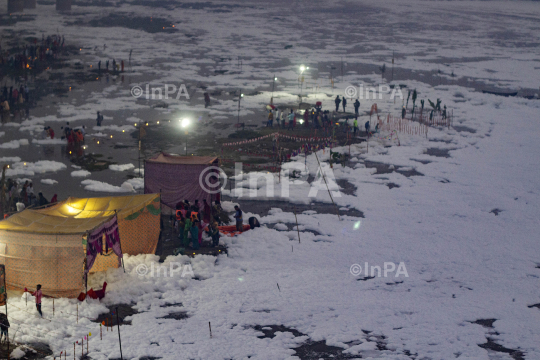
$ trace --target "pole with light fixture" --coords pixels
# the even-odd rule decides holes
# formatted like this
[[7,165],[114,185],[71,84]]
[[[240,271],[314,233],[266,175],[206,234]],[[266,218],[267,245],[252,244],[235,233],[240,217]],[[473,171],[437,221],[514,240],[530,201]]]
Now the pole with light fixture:
[[241,97],[242,99],[244,95],[240,90],[240,93],[238,103],[238,114],[237,127],[238,129],[240,125],[240,119],[239,115],[240,111]]
[[182,129],[183,128],[186,129],[185,132],[186,137],[185,142],[186,140],[185,149],[185,154],[187,157],[187,152],[188,136],[188,132],[187,128],[190,124],[191,123],[190,119],[186,118],[185,118],[181,120],[180,120]]
[[305,65],[301,65],[300,68],[300,80],[301,84],[300,101],[301,104],[302,100],[302,94],[304,79],[303,72],[308,69],[310,68],[308,67],[303,66]]
[[275,86],[275,82],[277,79],[277,78],[274,74],[273,81],[272,90],[272,94],[270,104],[273,105],[273,94]]

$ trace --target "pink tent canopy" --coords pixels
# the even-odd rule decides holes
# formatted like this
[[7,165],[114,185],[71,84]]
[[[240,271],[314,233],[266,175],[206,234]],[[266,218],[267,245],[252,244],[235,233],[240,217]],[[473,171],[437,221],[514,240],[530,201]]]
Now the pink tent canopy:
[[209,156],[180,156],[162,153],[146,161],[145,166],[144,177],[145,183],[144,187],[145,193],[161,193],[161,199],[162,203],[174,209],[177,203],[186,199],[192,203],[196,200],[202,201],[204,198],[209,203],[216,198],[216,192],[218,189],[214,184],[218,183],[218,158]]

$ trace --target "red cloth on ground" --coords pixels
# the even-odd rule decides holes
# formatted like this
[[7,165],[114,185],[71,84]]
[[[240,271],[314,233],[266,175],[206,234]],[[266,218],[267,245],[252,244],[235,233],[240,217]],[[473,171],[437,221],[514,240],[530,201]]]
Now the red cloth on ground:
[[104,282],[101,290],[97,290],[95,291],[91,288],[86,294],[82,292],[80,294],[77,299],[80,301],[84,301],[87,297],[94,299],[98,299],[100,300],[104,298],[106,292],[107,282]]

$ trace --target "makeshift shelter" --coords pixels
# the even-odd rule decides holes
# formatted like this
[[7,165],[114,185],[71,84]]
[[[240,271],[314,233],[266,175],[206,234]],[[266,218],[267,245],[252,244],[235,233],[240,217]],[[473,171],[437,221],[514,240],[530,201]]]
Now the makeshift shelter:
[[27,209],[0,222],[0,263],[6,264],[6,281],[8,288],[20,290],[40,284],[45,295],[58,297],[76,297],[84,287],[84,272],[92,272],[120,266],[120,259],[125,252],[134,255],[142,253],[155,253],[160,232],[160,217],[159,194],[93,198],[72,198],[47,208],[35,210]]
[[144,182],[144,193],[160,193],[161,197],[161,202],[170,208],[174,209],[177,203],[186,199],[193,203],[195,199],[201,202],[204,198],[209,204],[219,196],[219,179],[218,158],[211,156],[180,156],[162,153],[150,159],[145,161]]

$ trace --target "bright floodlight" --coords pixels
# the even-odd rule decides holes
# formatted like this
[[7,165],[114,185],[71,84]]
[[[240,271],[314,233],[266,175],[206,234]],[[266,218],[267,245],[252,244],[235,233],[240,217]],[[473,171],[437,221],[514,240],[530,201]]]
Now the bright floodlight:
[[275,77],[274,80],[277,81],[277,77]]
[[244,94],[242,92],[241,97],[244,97]]
[[300,67],[300,71],[302,72],[305,71],[305,68],[302,64]]
[[185,128],[190,125],[190,120],[186,118],[182,120],[181,121],[181,125],[184,129]]

